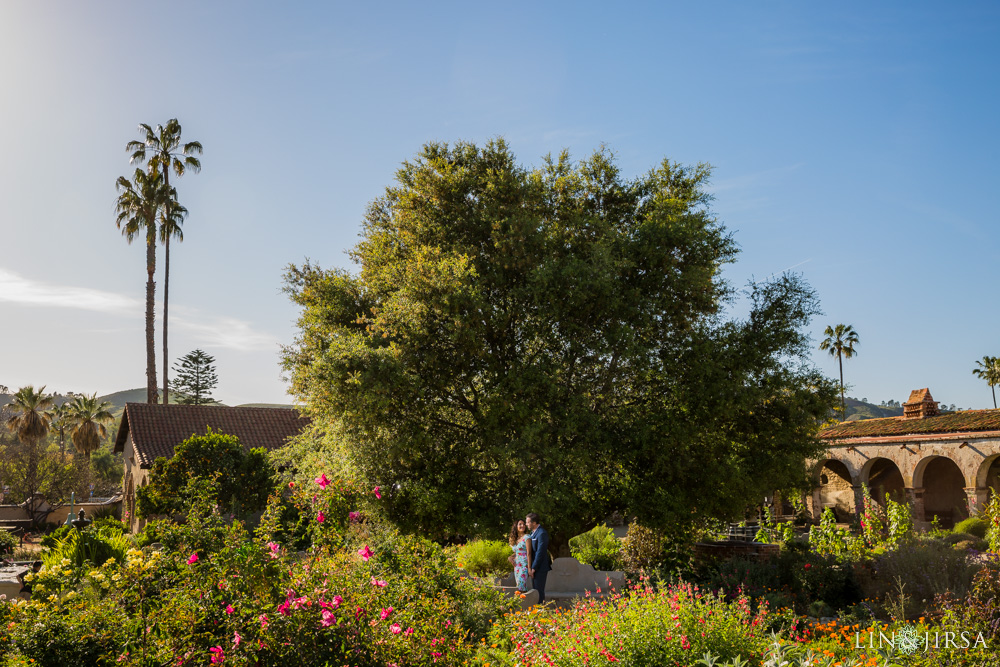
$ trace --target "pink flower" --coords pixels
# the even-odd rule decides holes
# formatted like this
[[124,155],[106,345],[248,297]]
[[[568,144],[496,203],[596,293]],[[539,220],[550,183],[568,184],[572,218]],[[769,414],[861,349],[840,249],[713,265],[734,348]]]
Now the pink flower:
[[295,482],[293,481],[291,482],[289,482],[288,487],[290,488],[294,488],[295,486]]
[[191,554],[189,558],[187,559],[187,563],[190,565],[195,563],[199,560],[196,552]]
[[414,633],[414,629],[412,627],[408,627],[404,632],[405,635],[411,635]]
[[314,480],[320,488],[324,490],[328,486],[330,482],[324,473],[319,477]]
[[362,560],[366,562],[370,559],[373,553],[367,544],[361,549],[359,549],[357,553],[361,556]]
[[233,641],[234,645],[238,647],[242,641],[242,637],[241,636],[238,632],[234,632],[234,637]]
[[355,614],[356,619],[358,619],[363,611],[364,611],[362,607],[358,606],[356,609]]
[[316,520],[318,521],[316,522],[322,523],[325,521],[325,517],[324,512],[320,511],[317,516]]
[[265,614],[261,614],[259,618],[261,624],[261,628],[262,630],[267,628],[269,621],[269,617]]
[[328,610],[323,610],[321,617],[322,617],[321,624],[322,627],[329,627],[337,622],[336,621],[335,614]]
[[271,551],[270,555],[272,559],[277,559],[280,555],[279,550],[280,552],[280,546],[273,542],[268,542],[267,545]]
[[399,635],[402,630],[401,626],[397,623],[395,623],[390,627],[390,631],[394,634],[395,634]]
[[377,579],[374,577],[371,578],[371,583],[373,586],[380,587],[386,587],[387,585],[387,581]]
[[286,616],[290,615],[289,604],[287,600],[277,607],[277,611],[282,615]]
[[392,606],[387,608],[383,608],[380,613],[380,619],[385,620],[393,613],[394,609]]
[[350,522],[356,522],[358,521],[360,517],[360,513],[359,512],[355,512],[351,511],[348,515]]
[[381,499],[380,487],[376,486],[375,488],[374,486],[373,492],[377,499]]
[[443,654],[435,651],[431,653],[432,657],[436,663],[437,658],[441,657]]
[[232,604],[227,604],[226,608],[225,609],[225,613],[228,615],[232,615],[234,612],[234,608],[230,605]]
[[225,658],[224,651],[221,646],[210,647],[209,651],[213,654],[210,660],[211,664],[222,664]]
[[342,596],[336,594],[333,598],[333,607],[334,609],[338,608],[341,604],[343,600]]

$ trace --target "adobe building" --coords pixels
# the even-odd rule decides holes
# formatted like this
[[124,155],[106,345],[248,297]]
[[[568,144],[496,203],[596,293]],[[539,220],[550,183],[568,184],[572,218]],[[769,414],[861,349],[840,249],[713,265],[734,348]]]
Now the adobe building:
[[236,436],[247,450],[260,447],[270,451],[285,445],[288,439],[298,434],[311,422],[293,409],[277,408],[145,404],[127,402],[115,443],[115,453],[124,453],[124,494],[122,515],[133,531],[142,528],[135,516],[136,489],[147,484],[152,465],[158,457],[172,458],[176,446],[193,435],[204,435],[208,429]]
[[972,410],[941,414],[928,389],[912,390],[901,417],[842,422],[821,431],[818,436],[829,443],[825,458],[812,462],[814,490],[808,504],[814,518],[818,520],[825,508],[832,508],[839,521],[845,521],[862,509],[862,485],[867,485],[875,499],[883,500],[887,492],[894,499],[908,501],[913,505],[917,526],[925,526],[936,517],[945,528],[977,512],[990,498],[990,488],[1000,489],[1000,410]]

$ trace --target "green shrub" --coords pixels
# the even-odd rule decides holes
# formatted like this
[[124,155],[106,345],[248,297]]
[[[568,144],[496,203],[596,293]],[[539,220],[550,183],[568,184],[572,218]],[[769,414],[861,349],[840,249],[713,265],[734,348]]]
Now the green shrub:
[[621,541],[620,564],[626,571],[635,572],[645,569],[653,569],[659,566],[664,560],[664,538],[660,533],[635,523],[629,526],[627,537]]
[[253,514],[265,507],[267,500],[275,485],[275,472],[263,448],[245,450],[237,437],[209,430],[205,435],[194,435],[177,445],[171,458],[157,457],[150,472],[148,485],[140,487],[136,493],[138,516],[172,515],[180,512],[188,501],[184,494],[190,478],[201,477],[215,480],[216,502],[224,512],[241,516]]
[[969,550],[978,551],[984,551],[988,550],[988,542],[985,540],[976,538],[968,540],[963,540],[958,542],[953,545],[954,550],[965,551]]
[[82,530],[71,529],[50,541],[51,547],[43,549],[41,560],[48,566],[60,563],[66,558],[74,566],[82,566],[87,562],[97,565],[102,565],[111,558],[121,562],[132,545],[130,537],[124,534],[124,530],[120,522],[112,520],[111,525],[107,522],[90,526]]
[[943,536],[940,540],[949,545],[954,545],[960,542],[975,540],[976,538],[973,534],[958,532],[957,531]]
[[479,540],[473,540],[462,546],[459,550],[457,558],[458,565],[473,576],[506,575],[514,570],[508,559],[513,552],[509,544],[503,541]]
[[954,533],[964,533],[969,534],[981,539],[985,539],[989,527],[987,522],[983,519],[979,517],[970,517],[958,523],[953,530]]
[[[312,545],[306,558],[270,538],[283,501],[275,496],[253,538],[241,521],[225,522],[214,513],[188,507],[188,523],[167,530],[176,545],[172,551],[128,550],[123,561],[77,567],[67,559],[48,565],[32,581],[33,601],[26,605],[0,605],[0,665],[207,665],[214,656],[224,665],[325,665],[445,667],[468,665],[494,622],[513,610],[518,601],[459,573],[445,549],[429,541],[403,535],[373,520],[351,521],[343,490],[311,486],[292,499],[303,515],[311,518]],[[215,497],[201,480],[187,490],[202,498]],[[324,521],[316,521],[317,511],[324,511]]]
[[19,539],[11,533],[5,530],[0,530],[0,555],[4,555],[11,554],[20,544]]
[[511,615],[496,624],[480,651],[479,663],[507,667],[518,665],[606,665],[612,662],[635,666],[691,665],[708,651],[726,661],[736,657],[760,655],[765,646],[769,614],[763,607],[754,614],[745,596],[728,602],[688,583],[656,588],[647,585],[635,587],[618,596],[598,601],[582,600],[570,611]]
[[977,568],[976,564],[969,559],[965,551],[957,551],[941,541],[925,539],[902,545],[873,560],[868,567],[858,568],[862,573],[861,584],[864,597],[884,601],[897,595],[899,587],[903,586],[904,594],[914,601],[931,600],[937,595],[948,593],[960,596],[968,591]]
[[621,544],[610,527],[599,525],[589,531],[569,539],[571,555],[579,561],[593,566],[597,570],[611,571],[620,568]]

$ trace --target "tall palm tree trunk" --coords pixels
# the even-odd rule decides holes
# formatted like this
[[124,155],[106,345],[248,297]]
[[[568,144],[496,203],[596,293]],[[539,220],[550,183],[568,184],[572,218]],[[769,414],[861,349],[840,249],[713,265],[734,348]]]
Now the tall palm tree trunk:
[[170,244],[169,234],[165,241],[165,266],[164,289],[163,320],[163,404],[167,405],[169,401],[168,394],[168,291],[169,288]]
[[992,394],[993,398],[994,405],[994,409],[997,409],[997,403],[995,391],[995,385],[991,385]]
[[844,395],[843,367],[842,362],[842,355],[838,353],[838,357],[840,372],[841,395],[842,403],[842,419],[846,418],[846,405]]
[[147,403],[158,403],[158,393],[156,373],[156,359],[154,321],[154,307],[155,285],[154,279],[155,267],[155,223],[150,225],[147,234],[147,271],[145,324],[147,367]]

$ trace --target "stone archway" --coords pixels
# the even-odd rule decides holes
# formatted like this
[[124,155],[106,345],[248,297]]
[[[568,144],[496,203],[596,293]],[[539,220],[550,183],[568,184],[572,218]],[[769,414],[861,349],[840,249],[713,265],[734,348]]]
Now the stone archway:
[[898,465],[890,459],[881,457],[871,459],[862,470],[861,483],[866,484],[873,499],[881,505],[885,506],[886,495],[896,502],[905,502],[907,498],[905,481]]
[[852,472],[844,462],[834,459],[827,459],[817,464],[814,474],[814,481],[816,488],[813,495],[814,515],[817,519],[827,507],[832,509],[838,521],[847,521],[855,512],[855,492]]
[[956,462],[944,456],[932,456],[922,460],[917,464],[914,474],[914,486],[923,488],[922,500],[924,517],[927,521],[931,521],[936,517],[942,527],[951,528],[958,522],[968,517],[968,501],[965,490],[966,482],[964,475]]

